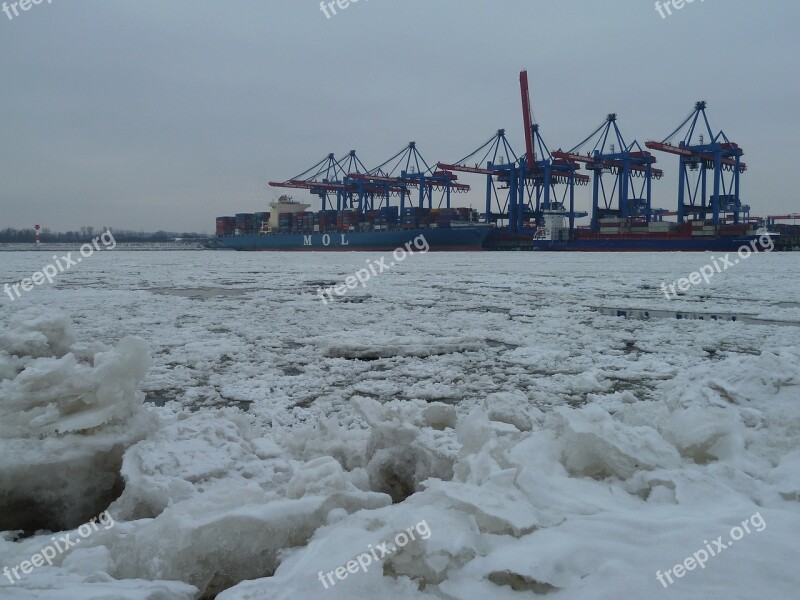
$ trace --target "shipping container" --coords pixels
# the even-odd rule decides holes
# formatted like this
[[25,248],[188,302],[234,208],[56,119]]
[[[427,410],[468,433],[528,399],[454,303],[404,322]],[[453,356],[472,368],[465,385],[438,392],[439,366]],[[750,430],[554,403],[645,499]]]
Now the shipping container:
[[234,235],[236,227],[236,217],[225,216],[227,217],[218,217],[216,220],[216,235],[219,237]]

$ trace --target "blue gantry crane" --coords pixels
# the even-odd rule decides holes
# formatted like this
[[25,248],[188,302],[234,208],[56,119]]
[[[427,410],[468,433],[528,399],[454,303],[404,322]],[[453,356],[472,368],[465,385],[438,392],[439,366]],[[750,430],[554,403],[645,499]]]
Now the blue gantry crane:
[[470,154],[455,163],[438,163],[438,168],[445,172],[457,172],[486,175],[486,223],[495,223],[508,218],[509,214],[513,212],[512,205],[518,202],[518,194],[509,184],[507,174],[518,161],[517,157],[506,137],[504,129],[500,129],[494,136]]
[[[639,219],[648,223],[653,219],[652,196],[652,180],[663,177],[663,171],[652,166],[657,160],[651,153],[644,150],[637,141],[627,144],[617,123],[617,114],[609,114],[604,123],[579,144],[567,152],[559,151],[551,153],[556,158],[575,163],[585,163],[586,169],[593,172],[592,218],[591,225],[593,231],[599,231],[602,218],[615,218],[624,221],[631,219]],[[614,175],[614,182],[610,189],[606,187],[603,176],[607,173]],[[586,154],[580,154],[581,150],[593,142],[595,146]]]
[[394,179],[374,182],[367,178],[369,171],[358,157],[355,150],[351,150],[343,159],[336,160],[334,153],[329,155],[302,173],[284,182],[268,182],[271,187],[308,190],[312,194],[320,197],[323,211],[334,209],[333,197],[335,197],[335,210],[339,211],[356,209],[363,213],[375,206],[389,206],[391,196],[404,196],[408,191],[407,187]]
[[348,177],[353,181],[359,181],[374,186],[394,186],[399,192],[401,212],[405,207],[407,198],[411,203],[410,191],[415,188],[418,192],[418,199],[417,203],[419,208],[434,208],[434,199],[439,192],[437,208],[451,208],[451,193],[465,193],[471,190],[469,185],[458,183],[456,174],[441,169],[430,167],[417,148],[416,142],[412,141],[406,146],[390,158],[366,173],[353,174]]
[[[660,142],[649,141],[645,144],[650,149],[680,156],[679,187],[677,217],[679,223],[684,223],[688,218],[705,219],[710,218],[715,226],[729,219],[726,214],[737,224],[749,214],[750,207],[742,204],[740,196],[740,175],[746,172],[748,166],[740,160],[744,153],[738,145],[730,141],[723,131],[714,135],[706,114],[707,102],[701,100],[695,104],[693,112],[666,138]],[[676,146],[671,141],[684,130],[684,137]],[[713,178],[710,191],[708,179],[710,173]]]
[[343,159],[337,160],[332,152],[310,168],[284,182],[268,182],[271,187],[294,189],[306,189],[312,194],[320,197],[322,204],[322,210],[334,209],[334,202],[331,196],[335,197],[335,210],[341,210],[352,207],[358,203],[355,197],[356,188],[345,185],[343,179],[351,172],[367,171],[358,157],[355,150],[351,150]]

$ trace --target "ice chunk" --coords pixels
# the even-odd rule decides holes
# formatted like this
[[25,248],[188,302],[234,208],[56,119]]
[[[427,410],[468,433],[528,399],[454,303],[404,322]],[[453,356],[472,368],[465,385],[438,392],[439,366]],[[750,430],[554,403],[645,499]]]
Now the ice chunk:
[[281,551],[305,545],[316,529],[325,524],[330,513],[339,508],[351,513],[363,509],[376,509],[387,505],[389,500],[385,495],[353,490],[330,490],[320,495],[309,495],[288,499],[266,493],[254,483],[250,485],[215,489],[169,507],[154,520],[141,524],[109,547],[118,569],[112,574],[123,579],[134,578],[180,580],[196,586],[209,597],[241,581],[272,575],[281,561]]
[[125,484],[125,491],[112,507],[120,519],[134,519],[157,516],[170,504],[186,500],[197,494],[217,488],[227,489],[232,485],[257,482],[266,490],[275,490],[289,481],[293,470],[283,450],[279,448],[271,438],[263,438],[243,414],[234,409],[224,409],[213,412],[193,413],[180,413],[155,434],[131,447],[125,455],[121,471]]
[[769,476],[769,480],[774,483],[779,494],[785,499],[800,502],[800,450],[795,450],[782,458],[778,466],[773,469]]
[[553,424],[564,442],[563,458],[565,466],[570,473],[600,478],[614,476],[626,479],[639,470],[680,466],[681,459],[676,449],[665,441],[655,429],[645,426],[631,427],[615,421],[608,412],[596,406],[590,405],[577,410],[561,407],[556,410]]
[[29,348],[22,361],[23,369],[11,378],[0,380],[0,529],[64,529],[79,525],[103,511],[121,490],[119,473],[124,450],[154,429],[154,417],[143,408],[144,395],[137,390],[150,364],[147,344],[139,338],[125,337],[113,348],[103,346],[83,360],[66,351],[74,340],[68,325],[61,316],[28,311],[14,319],[12,328],[3,335],[3,343],[17,351]]
[[[389,494],[395,502],[401,501],[421,488],[421,483],[431,477],[448,480],[452,477],[457,451],[452,442],[452,435],[433,428],[433,424],[440,426],[444,417],[446,423],[453,419],[439,407],[433,411],[424,406],[394,402],[383,406],[373,400],[357,398],[351,402],[373,428],[366,449],[367,467],[371,489]],[[405,418],[412,411],[413,417]]]
[[695,406],[674,412],[662,428],[665,438],[679,450],[681,454],[699,464],[705,464],[711,461],[735,457],[744,450],[744,426],[735,412],[719,408]]
[[532,431],[534,418],[538,421],[542,418],[542,413],[534,407],[530,406],[530,402],[526,394],[520,391],[504,392],[492,394],[485,399],[484,406],[490,420],[509,424],[514,426],[520,431]]
[[32,307],[20,311],[12,315],[9,322],[8,331],[0,334],[0,351],[21,357],[60,357],[70,352],[70,348],[75,341],[75,336],[69,318],[58,312],[49,312],[40,308]]
[[373,331],[353,332],[350,339],[334,338],[321,338],[317,340],[323,348],[327,356],[353,359],[370,360],[400,356],[405,357],[409,356],[420,357],[448,354],[479,350],[482,346],[482,340],[477,338],[439,337],[428,339],[422,339],[418,336],[394,336],[378,334]]

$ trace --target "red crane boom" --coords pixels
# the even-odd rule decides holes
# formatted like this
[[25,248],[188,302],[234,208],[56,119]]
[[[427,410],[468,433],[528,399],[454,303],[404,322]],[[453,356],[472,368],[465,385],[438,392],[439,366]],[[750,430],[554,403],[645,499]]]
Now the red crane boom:
[[523,116],[525,131],[526,150],[528,162],[530,167],[534,166],[536,162],[536,157],[533,139],[533,128],[531,104],[530,98],[527,69],[520,73],[520,83],[522,102]]

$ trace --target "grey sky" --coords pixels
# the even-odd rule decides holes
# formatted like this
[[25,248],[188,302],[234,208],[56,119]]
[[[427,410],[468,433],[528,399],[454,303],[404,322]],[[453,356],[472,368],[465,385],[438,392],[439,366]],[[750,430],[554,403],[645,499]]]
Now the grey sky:
[[[42,225],[58,230],[107,225],[130,229],[212,230],[215,216],[262,209],[279,193],[265,184],[295,175],[331,151],[338,155],[355,148],[369,168],[378,164],[413,139],[429,162],[458,160],[504,126],[518,154],[524,152],[517,75],[522,67],[530,71],[534,110],[550,149],[572,147],[600,124],[608,112],[616,112],[628,141],[665,137],[689,113],[696,99],[708,100],[711,122],[744,148],[750,169],[743,181],[743,198],[760,215],[799,211],[794,180],[800,99],[800,4],[786,0],[699,0],[663,20],[650,0],[491,0],[363,0],[327,20],[316,0],[166,0],[156,1],[46,0],[11,20],[0,12],[0,63],[2,67],[0,126],[0,227]],[[677,159],[659,154],[659,166],[670,175],[655,186],[655,205],[675,210]],[[483,199],[479,190],[464,202],[479,207]],[[578,204],[588,208],[589,192],[582,190]],[[466,178],[480,190],[482,181]]]

